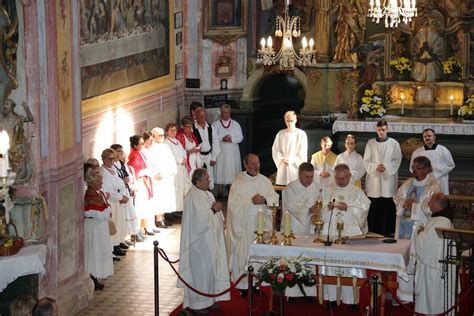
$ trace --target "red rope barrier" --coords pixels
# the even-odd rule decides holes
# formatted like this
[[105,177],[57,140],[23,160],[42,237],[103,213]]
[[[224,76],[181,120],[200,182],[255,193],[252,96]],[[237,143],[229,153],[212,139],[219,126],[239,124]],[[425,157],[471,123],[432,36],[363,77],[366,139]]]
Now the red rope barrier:
[[[398,298],[397,296],[393,296],[394,298],[400,305],[403,308],[407,311],[415,315],[426,316],[441,316],[446,315],[452,311],[460,305],[468,296],[473,289],[474,287],[474,282],[463,295],[458,302],[446,311],[436,314],[426,314],[417,312],[413,310],[412,310],[403,304],[403,301]],[[388,287],[384,284],[380,282],[381,285],[387,289]]]

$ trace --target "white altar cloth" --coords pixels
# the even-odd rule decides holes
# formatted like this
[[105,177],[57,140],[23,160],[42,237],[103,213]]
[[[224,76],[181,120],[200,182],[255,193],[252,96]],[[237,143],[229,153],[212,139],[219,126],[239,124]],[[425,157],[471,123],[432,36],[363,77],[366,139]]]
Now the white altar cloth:
[[[286,246],[259,244],[252,244],[249,251],[248,265],[255,263],[259,265],[275,257],[286,257],[292,258],[301,257],[309,260],[309,264],[370,269],[380,271],[396,272],[401,279],[408,280],[407,270],[407,266],[409,258],[410,240],[398,240],[396,243],[390,244],[380,242],[371,244],[333,245],[328,247],[318,244],[313,243],[314,236],[298,236],[293,241],[292,246]],[[259,269],[254,267],[256,272]]]
[[[389,133],[421,134],[425,128],[432,128],[436,134],[453,135],[474,135],[474,124],[467,124],[458,122],[454,122],[449,118],[426,118],[404,117],[387,115],[383,117],[389,123]],[[377,121],[368,121],[353,119],[348,119],[346,115],[340,115],[334,123],[332,129],[332,133],[334,134],[338,132],[375,132]]]
[[44,267],[46,260],[46,245],[33,245],[22,248],[16,255],[0,257],[0,293],[7,287],[7,285],[15,280],[19,277],[31,274],[40,274],[41,278],[46,271]]

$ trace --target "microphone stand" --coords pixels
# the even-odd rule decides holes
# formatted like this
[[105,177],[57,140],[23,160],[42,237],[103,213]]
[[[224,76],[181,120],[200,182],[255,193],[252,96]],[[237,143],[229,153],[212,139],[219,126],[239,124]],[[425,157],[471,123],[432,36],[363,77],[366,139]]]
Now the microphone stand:
[[335,204],[335,199],[332,200],[332,205],[331,209],[330,218],[328,226],[327,239],[324,243],[324,246],[330,246],[332,245],[332,241],[330,241],[330,228],[333,212],[333,211]]

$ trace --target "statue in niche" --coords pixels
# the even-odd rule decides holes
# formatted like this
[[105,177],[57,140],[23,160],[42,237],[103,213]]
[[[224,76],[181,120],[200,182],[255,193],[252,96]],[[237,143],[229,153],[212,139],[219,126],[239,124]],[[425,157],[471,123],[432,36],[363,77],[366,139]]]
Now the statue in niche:
[[360,1],[358,0],[337,0],[331,12],[332,13],[337,12],[336,20],[334,29],[336,34],[336,43],[333,61],[333,63],[351,63],[351,51],[356,47],[363,43],[366,24],[366,10],[367,4],[365,0]]

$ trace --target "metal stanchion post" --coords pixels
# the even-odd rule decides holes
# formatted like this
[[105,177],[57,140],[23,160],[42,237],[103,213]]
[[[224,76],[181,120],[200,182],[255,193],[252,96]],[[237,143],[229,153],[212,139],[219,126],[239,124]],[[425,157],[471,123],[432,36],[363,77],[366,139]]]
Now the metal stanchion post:
[[378,316],[378,288],[379,278],[378,274],[374,274],[371,278],[372,292],[373,305],[372,306],[372,316]]
[[249,266],[248,269],[248,315],[251,316],[252,316],[252,310],[253,292],[253,284],[254,268],[251,266]]
[[159,316],[159,266],[158,257],[159,255],[158,248],[159,243],[156,239],[153,243],[154,247],[154,286],[155,306],[155,316]]

